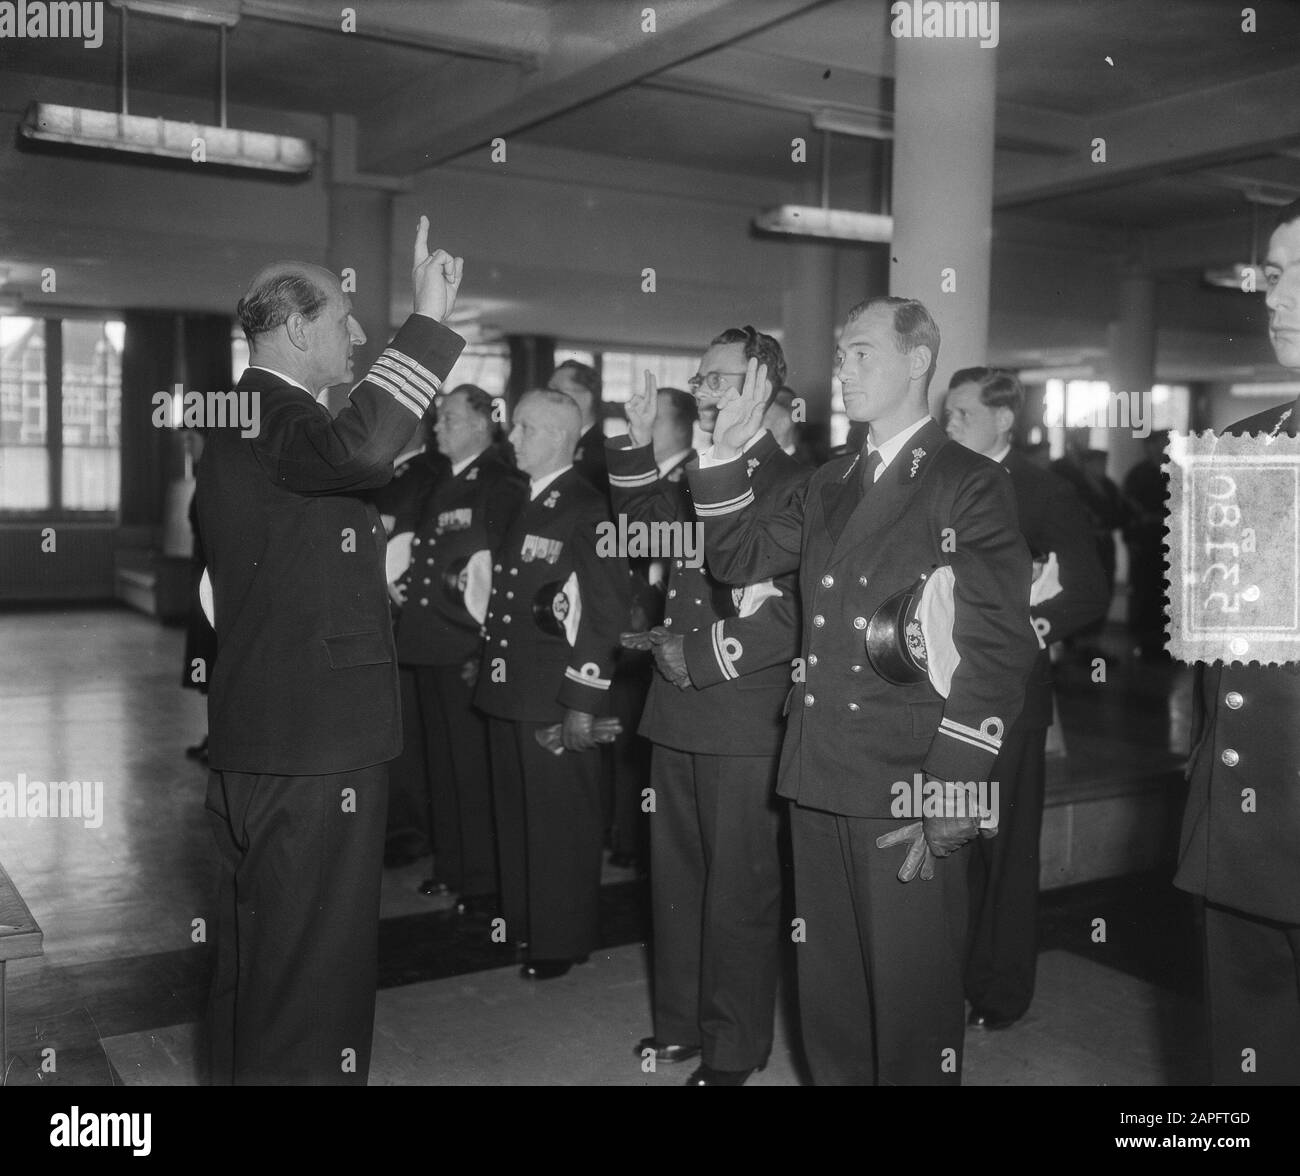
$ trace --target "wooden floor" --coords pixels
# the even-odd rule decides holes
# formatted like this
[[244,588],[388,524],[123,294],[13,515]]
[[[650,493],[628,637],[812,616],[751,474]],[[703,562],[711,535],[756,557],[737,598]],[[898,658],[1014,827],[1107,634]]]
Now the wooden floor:
[[[0,780],[102,782],[102,810],[77,818],[0,818],[0,859],[45,932],[45,956],[9,964],[9,1085],[186,1084],[195,1082],[197,1027],[208,976],[208,948],[195,929],[210,919],[212,861],[202,807],[206,771],[182,754],[205,731],[205,700],[179,688],[183,634],[123,608],[0,614]],[[381,978],[372,1084],[672,1085],[686,1077],[669,1067],[645,1075],[631,1049],[651,1029],[644,953],[645,887],[631,871],[606,869],[601,922],[607,948],[561,981],[530,986],[490,947],[485,925],[455,917],[445,899],[427,899],[414,892],[428,862],[386,872],[381,930]],[[1005,1034],[968,1034],[966,1080],[969,1085],[1199,1084],[1204,1077],[1194,933],[1189,906],[1159,871],[1052,893],[1045,898],[1038,995],[1029,1016]],[[1130,661],[1118,630],[1107,637],[1112,668],[1108,686],[1097,690],[1085,664],[1065,669],[1061,704],[1071,759],[1053,768],[1053,793],[1106,792],[1121,778],[1156,777],[1176,767],[1186,746],[1187,676],[1181,669]],[[787,999],[772,1062],[753,1084],[797,1085],[803,1074]],[[1098,948],[1086,933],[1098,911],[1112,913],[1112,943]]]

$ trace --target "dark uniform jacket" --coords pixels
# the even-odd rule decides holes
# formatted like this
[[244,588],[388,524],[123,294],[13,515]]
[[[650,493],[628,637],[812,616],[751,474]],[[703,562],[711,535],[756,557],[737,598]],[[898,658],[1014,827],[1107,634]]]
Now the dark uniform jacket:
[[365,495],[375,506],[381,516],[388,516],[393,520],[411,515],[416,509],[415,504],[429,493],[434,486],[450,473],[450,463],[437,449],[421,449],[394,463],[392,480],[385,485],[369,492]]
[[626,560],[614,554],[598,554],[602,525],[610,526],[607,501],[573,466],[522,507],[507,534],[495,566],[486,637],[474,703],[492,717],[549,724],[563,719],[566,708],[599,715],[607,714],[614,663],[629,611],[629,574]]
[[[744,582],[799,569],[806,681],[791,688],[778,792],[804,806],[853,817],[890,818],[893,783],[910,782],[916,770],[943,781],[987,781],[1004,733],[1017,718],[1038,647],[1029,619],[1030,556],[1019,531],[1011,482],[997,464],[949,440],[937,422],[928,420],[886,468],[864,501],[860,501],[861,457],[838,458],[817,470],[787,508],[766,516],[754,508],[742,461],[690,471],[696,510],[704,521],[709,565],[722,578]],[[891,685],[875,673],[865,653],[864,634],[872,614],[887,598],[942,564],[955,573],[953,641],[961,657],[945,700],[927,680],[908,686]]]
[[488,448],[457,475],[450,472],[398,516],[394,534],[411,533],[411,562],[406,575],[406,598],[396,630],[398,662],[415,665],[459,665],[480,654],[483,626],[467,606],[467,593],[476,591],[469,581],[479,570],[470,561],[481,561],[489,577],[510,525],[527,497],[527,479],[503,460],[494,449]]
[[[1060,593],[1030,608],[1033,624],[1047,645],[1070,636],[1106,615],[1110,596],[1103,570],[1092,541],[1089,518],[1073,487],[1057,475],[1039,467],[1013,448],[1003,460],[1015,493],[1020,529],[1035,561],[1055,553],[1059,567]],[[1052,720],[1052,665],[1046,648],[1039,653],[1028,687],[1020,724],[1029,727],[1049,727]]]
[[384,536],[375,507],[358,495],[391,479],[393,460],[404,448],[465,343],[458,335],[428,317],[412,314],[336,418],[308,393],[263,370],[249,368],[237,388],[260,398],[260,432],[245,439],[238,428],[210,429],[197,483],[198,512],[210,573],[219,652],[209,692],[209,764],[217,770],[284,775],[314,775],[356,770],[392,759],[402,749],[397,674],[384,573]]
[[[710,575],[705,564],[694,568],[680,557],[670,561],[664,625],[684,637],[683,650],[693,688],[683,691],[655,673],[639,730],[642,735],[661,745],[693,753],[736,755],[775,755],[780,750],[782,705],[791,683],[792,662],[799,652],[799,618],[796,577],[792,572],[745,592],[743,583],[733,588]],[[606,442],[614,509],[632,521],[690,527],[698,538],[700,528],[682,466],[660,478],[650,445],[632,448],[626,435]],[[812,472],[781,451],[769,431],[745,453],[745,465],[759,512],[771,513],[785,506]]]
[[605,441],[602,424],[599,420],[580,436],[573,457],[575,467],[589,483],[596,487],[608,500],[610,489],[609,476],[606,457]]
[[[1214,902],[1259,917],[1300,925],[1300,726],[1300,665],[1225,664],[1217,662],[1197,666],[1193,696],[1192,751],[1188,769],[1189,795],[1182,828],[1180,860],[1174,884]],[[1235,434],[1278,433],[1295,436],[1300,402],[1276,407],[1235,424],[1225,431]],[[1253,812],[1243,809],[1245,788],[1254,790]]]

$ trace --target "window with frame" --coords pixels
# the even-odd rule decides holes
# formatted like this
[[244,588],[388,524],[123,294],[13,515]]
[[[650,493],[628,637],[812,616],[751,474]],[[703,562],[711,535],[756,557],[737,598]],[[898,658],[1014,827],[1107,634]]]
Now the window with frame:
[[121,360],[125,333],[124,322],[114,319],[5,316],[0,317],[0,514],[11,517],[35,514],[48,516],[112,514],[120,503]]

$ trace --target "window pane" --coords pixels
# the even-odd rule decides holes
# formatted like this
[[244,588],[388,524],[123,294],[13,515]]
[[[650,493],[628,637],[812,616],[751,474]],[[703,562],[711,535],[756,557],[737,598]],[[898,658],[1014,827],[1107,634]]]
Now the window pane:
[[1190,392],[1186,385],[1156,385],[1152,387],[1151,402],[1151,431],[1165,430],[1187,432],[1190,415]]
[[442,386],[449,391],[459,385],[467,383],[478,386],[494,397],[504,396],[509,372],[509,360],[507,348],[499,345],[469,345],[464,349]]
[[63,327],[62,414],[63,455],[62,504],[66,510],[114,510],[119,503],[121,383],[121,357],[124,328],[122,323],[88,320],[64,320]]
[[236,385],[248,366],[250,349],[247,339],[243,332],[242,328],[237,325],[233,328],[231,342],[232,370],[232,380]]
[[49,508],[49,459],[46,451],[48,416],[48,405],[45,375],[45,337],[43,321],[25,317],[2,317],[0,321],[0,510],[40,510]]
[[650,370],[654,375],[658,386],[687,390],[687,383],[698,367],[698,357],[692,356],[639,353],[605,352],[603,356],[602,379],[602,399],[607,404],[625,404],[633,387],[643,386],[645,370]]

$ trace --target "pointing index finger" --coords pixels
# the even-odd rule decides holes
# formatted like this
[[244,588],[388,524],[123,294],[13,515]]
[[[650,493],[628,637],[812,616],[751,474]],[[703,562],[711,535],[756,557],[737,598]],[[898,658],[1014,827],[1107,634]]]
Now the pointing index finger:
[[429,257],[427,244],[428,240],[429,224],[427,216],[420,215],[414,249],[414,263],[417,267]]

